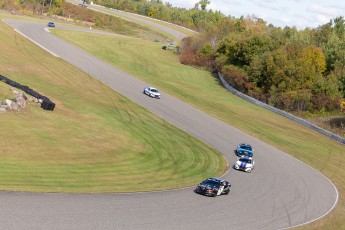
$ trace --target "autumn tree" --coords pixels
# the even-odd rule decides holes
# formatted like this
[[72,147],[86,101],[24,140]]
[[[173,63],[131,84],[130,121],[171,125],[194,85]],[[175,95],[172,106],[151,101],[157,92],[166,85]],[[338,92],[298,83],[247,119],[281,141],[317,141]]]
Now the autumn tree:
[[207,5],[211,3],[209,0],[200,0],[199,3],[202,10],[206,10]]

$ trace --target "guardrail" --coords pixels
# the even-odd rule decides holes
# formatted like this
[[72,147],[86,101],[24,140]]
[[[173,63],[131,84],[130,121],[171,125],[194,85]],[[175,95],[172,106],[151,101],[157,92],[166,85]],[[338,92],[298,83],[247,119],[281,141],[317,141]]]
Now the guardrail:
[[285,117],[298,123],[314,130],[340,143],[345,145],[345,138],[342,137],[329,131],[322,128],[314,124],[303,119],[286,112],[269,105],[251,97],[240,92],[235,89],[226,82],[221,74],[221,73],[218,72],[218,76],[222,83],[224,87],[228,89],[230,92],[247,101],[280,115]]

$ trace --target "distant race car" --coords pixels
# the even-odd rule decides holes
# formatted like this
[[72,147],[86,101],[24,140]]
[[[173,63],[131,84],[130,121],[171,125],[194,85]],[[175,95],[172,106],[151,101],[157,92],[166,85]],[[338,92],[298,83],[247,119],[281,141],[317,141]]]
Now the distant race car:
[[47,26],[50,27],[55,27],[55,23],[53,22],[48,22]]
[[239,170],[241,170],[250,173],[254,168],[255,162],[252,157],[246,156],[240,156],[234,166],[234,169]]
[[237,156],[248,156],[253,157],[254,151],[251,145],[243,143],[238,145],[235,151]]
[[154,98],[158,98],[158,100],[161,96],[160,92],[155,88],[153,87],[145,87],[143,93],[149,96]]
[[218,178],[217,178],[212,177],[205,180],[198,185],[197,186],[195,190],[195,192],[200,194],[213,197],[224,194],[227,195],[229,194],[231,185],[228,181]]

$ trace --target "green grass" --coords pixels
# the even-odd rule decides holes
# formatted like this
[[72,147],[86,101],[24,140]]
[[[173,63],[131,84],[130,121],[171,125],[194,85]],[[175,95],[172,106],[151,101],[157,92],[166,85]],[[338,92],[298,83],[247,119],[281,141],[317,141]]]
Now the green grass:
[[[194,185],[206,177],[222,175],[228,167],[227,162],[220,153],[175,127],[107,87],[85,73],[58,58],[53,57],[15,32],[8,26],[0,21],[0,58],[1,74],[31,88],[48,97],[57,104],[54,111],[45,111],[37,104],[28,104],[26,108],[18,112],[9,111],[0,115],[1,136],[0,141],[0,190],[25,191],[87,193],[149,191],[176,188]],[[5,96],[8,89],[3,89],[4,84],[0,83],[0,98]]]
[[[94,10],[98,12],[102,12],[111,15],[116,16],[120,18],[126,19],[134,22],[143,26],[147,26],[147,24],[140,22],[141,16],[138,16],[134,14],[131,14],[131,16],[136,17],[139,19],[137,20],[133,20],[132,18],[128,17],[126,17],[126,12],[125,14],[121,13],[119,13],[115,10],[110,10],[105,8],[101,9],[101,8],[90,5],[89,4],[88,9]],[[183,27],[178,26],[173,24],[168,23],[153,19],[154,18],[145,17],[145,20],[148,21],[156,23],[175,30],[185,34],[188,36],[192,36],[196,33],[192,31]],[[168,37],[175,39],[178,39],[172,36],[167,34],[156,28],[150,28],[150,29],[164,34]]]
[[14,94],[11,91],[11,86],[8,85],[1,81],[0,82],[0,100],[5,101],[5,99],[10,99],[14,98]]
[[[224,89],[216,77],[208,72],[181,65],[171,52],[165,51],[153,43],[136,41],[134,40],[94,35],[77,32],[56,30],[58,35],[125,71],[130,73],[168,93],[174,95],[217,118],[254,136],[286,152],[310,165],[324,174],[334,182],[340,193],[339,203],[333,212],[315,223],[301,227],[308,229],[335,229],[345,229],[345,198],[345,176],[344,159],[345,147],[311,130],[275,114],[246,102],[233,95]],[[98,46],[94,45],[96,41]]]

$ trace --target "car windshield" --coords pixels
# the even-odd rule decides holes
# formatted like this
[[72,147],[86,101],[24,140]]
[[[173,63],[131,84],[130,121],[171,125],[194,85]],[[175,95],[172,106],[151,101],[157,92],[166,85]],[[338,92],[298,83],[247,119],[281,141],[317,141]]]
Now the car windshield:
[[152,89],[152,87],[150,91],[153,92],[158,92],[158,90],[156,89]]
[[239,160],[242,162],[251,164],[252,162],[252,160],[250,159],[243,158]]
[[239,147],[246,150],[250,150],[251,151],[252,150],[251,146],[246,145],[242,145]]
[[202,183],[204,183],[211,186],[218,186],[219,184],[219,182],[214,180],[209,179],[207,180],[206,180]]

